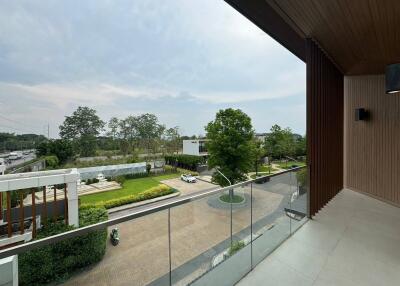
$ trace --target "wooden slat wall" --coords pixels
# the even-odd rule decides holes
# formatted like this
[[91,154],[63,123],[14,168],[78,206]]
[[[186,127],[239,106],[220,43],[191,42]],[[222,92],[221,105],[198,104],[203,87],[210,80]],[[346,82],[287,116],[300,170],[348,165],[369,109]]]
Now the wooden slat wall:
[[[400,205],[400,112],[400,94],[395,94],[389,95],[385,94],[385,79],[384,75],[372,75],[368,76],[353,76],[345,77],[344,93],[345,95],[345,179],[344,183],[347,188],[366,193],[396,205]],[[354,121],[354,113],[356,108],[366,108],[370,113],[370,119],[367,121]]]
[[276,7],[289,19],[289,23],[307,37],[315,38],[346,74],[357,75],[364,74],[383,73],[387,64],[400,61],[400,1],[395,0],[273,0],[266,0],[272,7]]
[[310,216],[314,215],[332,198],[343,188],[343,75],[326,56],[313,40],[307,38],[306,45],[307,67],[307,145],[309,172],[310,204]]

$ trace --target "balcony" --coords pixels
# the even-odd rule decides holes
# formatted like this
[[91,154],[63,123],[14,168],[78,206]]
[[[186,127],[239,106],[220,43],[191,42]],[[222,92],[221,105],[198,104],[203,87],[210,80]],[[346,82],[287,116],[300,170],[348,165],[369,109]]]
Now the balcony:
[[318,214],[285,242],[236,285],[242,286],[249,285],[333,285],[337,286],[378,285],[398,285],[400,280],[400,221],[400,209],[367,196],[348,190],[343,190]]
[[[105,255],[99,263],[80,269],[61,281],[66,285],[92,285],[96,284],[107,285],[234,285],[307,221],[307,190],[303,178],[305,169],[297,168],[271,176],[249,181],[225,188],[198,193],[171,199],[133,209],[124,216],[113,216],[107,221],[75,229],[58,235],[36,240],[1,250],[0,259],[19,260],[22,254],[49,245],[54,246],[61,242],[67,242],[71,239],[101,229],[108,228],[108,232],[115,227],[119,228],[121,240],[118,246],[112,246],[108,237]],[[14,274],[10,271],[7,276],[15,282],[15,267]],[[80,246],[72,245],[71,249]]]
[[[6,264],[18,264],[21,255],[49,245],[55,246],[64,241],[108,227],[108,234],[115,226],[120,230],[121,240],[119,245],[113,247],[108,238],[105,255],[99,263],[76,270],[60,282],[65,285],[196,285],[295,285],[396,285],[400,278],[399,221],[400,209],[362,194],[344,189],[311,220],[307,219],[308,192],[303,179],[305,169],[297,168],[268,177],[249,181],[230,187],[188,195],[132,209],[129,213],[123,216],[113,216],[107,221],[83,227],[54,236],[14,246],[0,251],[0,260]],[[16,281],[16,267],[7,273],[0,282]],[[233,192],[234,198],[241,197],[243,201],[223,202]]]

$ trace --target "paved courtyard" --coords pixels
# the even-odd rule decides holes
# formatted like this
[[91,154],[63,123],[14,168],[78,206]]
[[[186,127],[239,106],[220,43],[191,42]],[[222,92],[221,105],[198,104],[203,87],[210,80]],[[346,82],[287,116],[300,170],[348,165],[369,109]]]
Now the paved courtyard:
[[[64,284],[69,285],[146,285],[150,283],[154,285],[168,285],[169,258],[168,251],[168,211],[166,210],[142,218],[120,224],[118,228],[120,229],[121,241],[119,245],[114,247],[108,242],[106,254],[102,261],[90,269],[76,275]],[[183,285],[210,269],[213,258],[225,247],[230,235],[230,208],[222,203],[216,207],[215,201],[220,195],[212,196],[173,208],[170,212],[171,242],[171,260],[173,272],[173,283],[177,285]],[[272,216],[273,220],[283,218],[282,206],[286,204],[285,200],[292,191],[291,187],[284,182],[278,181],[262,185],[253,185],[253,222],[261,221],[265,218]],[[243,205],[233,210],[233,234],[239,235],[241,239],[250,234],[250,203],[248,199]],[[250,193],[250,186],[234,190],[236,193],[248,197]],[[270,223],[266,221],[266,225]]]
[[188,183],[183,181],[179,178],[173,178],[175,179],[170,179],[161,181],[161,183],[165,184],[171,187],[180,191],[182,195],[185,195],[195,193],[195,192],[207,190],[219,188],[219,186],[198,179],[196,183]]

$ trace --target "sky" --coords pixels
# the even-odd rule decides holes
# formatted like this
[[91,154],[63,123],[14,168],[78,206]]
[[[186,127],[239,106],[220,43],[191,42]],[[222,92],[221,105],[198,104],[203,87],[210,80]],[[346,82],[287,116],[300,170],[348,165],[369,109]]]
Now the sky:
[[88,106],[97,110],[100,117],[105,121],[114,116],[121,118],[142,113],[154,113],[166,127],[179,126],[183,135],[204,135],[204,126],[215,117],[216,111],[229,107],[241,109],[250,116],[256,132],[267,132],[274,123],[290,128],[301,135],[305,133],[306,112],[305,107],[305,64],[222,0],[96,0],[88,1],[70,0],[66,1],[38,0],[14,1],[0,0],[0,131],[11,131],[17,133],[37,133],[46,134],[49,125],[50,137],[58,137],[58,125],[79,106]]

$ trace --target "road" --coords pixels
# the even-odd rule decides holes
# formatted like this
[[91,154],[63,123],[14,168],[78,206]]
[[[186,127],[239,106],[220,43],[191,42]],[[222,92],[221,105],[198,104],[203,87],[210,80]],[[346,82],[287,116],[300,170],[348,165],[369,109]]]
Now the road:
[[32,154],[26,155],[25,154],[23,158],[17,160],[13,160],[8,164],[7,165],[6,169],[11,169],[19,165],[32,160],[37,158],[36,157],[36,156],[33,152]]

